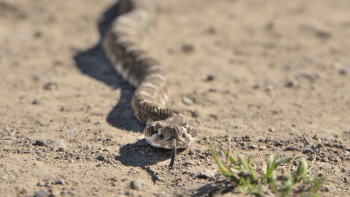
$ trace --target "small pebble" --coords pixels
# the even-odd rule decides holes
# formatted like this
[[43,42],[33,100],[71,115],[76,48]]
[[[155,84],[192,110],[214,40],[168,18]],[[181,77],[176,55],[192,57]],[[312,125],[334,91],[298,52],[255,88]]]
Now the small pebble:
[[157,180],[161,182],[165,182],[165,180],[164,179],[159,177],[158,175],[156,178],[156,180]]
[[200,148],[191,148],[189,152],[189,155],[198,154],[198,153],[202,153],[204,151]]
[[101,155],[100,154],[97,158],[98,160],[103,161],[105,160],[105,156]]
[[48,82],[44,85],[44,89],[47,90],[52,90],[50,91],[54,90],[57,90],[58,89],[58,85],[57,82],[51,81],[49,82]]
[[187,165],[197,165],[191,161],[188,161],[184,164]]
[[182,100],[183,103],[187,105],[193,105],[193,101],[189,98],[187,97],[183,97]]
[[259,146],[259,150],[265,150],[266,148],[266,146]]
[[65,150],[65,148],[63,147],[58,147],[57,150],[59,152],[64,152]]
[[41,181],[40,180],[37,184],[37,186],[42,186],[40,187],[45,186],[45,183]]
[[223,151],[218,151],[218,153],[220,156],[224,156],[225,155]]
[[41,189],[35,193],[34,197],[49,197],[50,195],[50,193],[44,189]]
[[251,145],[249,146],[248,147],[248,148],[255,149],[259,148],[258,147],[257,145]]
[[265,143],[269,142],[273,140],[273,137],[266,137],[265,139]]
[[34,144],[34,145],[43,146],[47,146],[47,142],[46,144],[45,140],[39,139],[40,140],[36,140]]
[[272,127],[267,130],[270,132],[275,132],[275,128]]
[[182,51],[187,54],[189,54],[193,52],[194,52],[195,48],[194,45],[190,44],[184,44],[182,47]]
[[214,76],[212,75],[208,75],[206,81],[213,81],[214,80]]
[[137,190],[140,191],[142,190],[142,181],[141,183],[140,179],[136,179],[136,180],[131,181],[130,185],[131,189]]
[[203,170],[205,171],[199,173],[198,177],[201,178],[207,178],[205,179],[210,178],[211,178],[215,176],[215,171],[206,169],[207,170]]
[[41,103],[42,102],[38,99],[35,99],[32,103],[32,104],[37,105]]
[[297,87],[298,85],[298,81],[294,80],[291,80],[286,83],[286,87]]
[[64,181],[62,180],[56,180],[55,183],[57,185],[65,185]]
[[339,70],[339,73],[343,75],[347,75],[350,71],[350,67],[345,67],[347,68],[343,68]]

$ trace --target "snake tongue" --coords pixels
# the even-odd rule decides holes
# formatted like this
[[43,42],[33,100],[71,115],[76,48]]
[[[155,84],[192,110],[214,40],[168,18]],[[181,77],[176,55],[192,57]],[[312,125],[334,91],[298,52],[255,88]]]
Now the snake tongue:
[[176,147],[176,139],[175,137],[172,141],[172,148],[171,161],[169,165],[169,171],[173,168],[176,156],[176,150],[177,152]]

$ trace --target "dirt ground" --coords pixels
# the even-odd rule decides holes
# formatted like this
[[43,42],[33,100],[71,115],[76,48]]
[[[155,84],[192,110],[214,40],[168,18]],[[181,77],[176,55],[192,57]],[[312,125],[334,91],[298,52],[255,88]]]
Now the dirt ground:
[[[166,67],[173,108],[179,109],[186,118],[199,132],[199,140],[189,149],[180,152],[174,171],[168,172],[171,151],[151,147],[142,138],[143,127],[134,116],[130,107],[130,100],[134,90],[120,75],[113,73],[101,46],[101,40],[112,19],[117,16],[118,3],[114,0],[76,0],[72,1],[18,0],[0,0],[0,192],[0,196],[199,196],[224,195],[226,186],[209,152],[209,142],[213,143],[217,151],[226,149],[228,136],[231,136],[233,150],[237,149],[246,158],[251,154],[256,171],[261,171],[269,155],[274,154],[279,158],[300,155],[309,160],[317,156],[313,171],[326,178],[326,182],[320,193],[325,196],[350,196],[350,80],[350,2],[345,0],[297,0],[293,1],[269,0],[166,0],[159,10],[157,33],[152,40],[149,50]],[[131,189],[131,182],[136,179],[135,189]]]

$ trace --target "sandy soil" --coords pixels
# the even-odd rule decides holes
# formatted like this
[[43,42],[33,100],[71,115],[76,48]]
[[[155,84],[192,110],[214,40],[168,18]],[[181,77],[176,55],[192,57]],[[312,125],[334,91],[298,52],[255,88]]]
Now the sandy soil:
[[[261,170],[269,155],[273,153],[279,158],[300,155],[308,159],[318,156],[313,172],[327,178],[321,193],[325,196],[350,196],[350,157],[349,153],[350,129],[350,2],[343,0],[311,0],[307,1],[255,0],[173,0],[165,1],[159,13],[157,34],[153,38],[150,50],[167,69],[173,107],[180,109],[190,123],[200,131],[200,138],[194,146],[180,153],[174,170],[168,174],[167,166],[170,160],[170,151],[150,147],[142,138],[143,127],[132,114],[130,100],[134,89],[117,74],[113,73],[102,49],[100,42],[113,17],[118,16],[115,0],[86,0],[64,1],[26,0],[0,0],[0,196],[91,196],[170,196],[181,195],[207,196],[224,194],[223,179],[209,153],[209,141],[218,150],[226,149],[228,134],[232,137],[232,148],[237,150],[245,157],[252,156],[256,169]],[[136,186],[139,190],[131,188],[131,182],[137,179]]]

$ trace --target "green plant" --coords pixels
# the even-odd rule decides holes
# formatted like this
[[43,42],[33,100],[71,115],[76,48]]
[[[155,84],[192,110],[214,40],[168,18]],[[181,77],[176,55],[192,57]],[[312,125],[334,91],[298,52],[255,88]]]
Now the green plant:
[[[266,171],[259,176],[254,170],[251,163],[251,156],[246,160],[237,153],[237,159],[235,159],[225,151],[224,152],[227,157],[226,166],[219,161],[210,143],[210,148],[214,159],[223,175],[231,181],[237,184],[237,187],[241,190],[247,193],[251,193],[260,195],[264,195],[264,190],[268,189],[280,197],[289,196],[294,192],[295,195],[301,194],[305,194],[313,196],[319,196],[314,192],[324,183],[324,178],[321,178],[314,174],[309,173],[312,167],[309,168],[305,159],[301,158],[298,168],[295,172],[290,173],[290,168],[292,161],[299,159],[301,157],[292,157],[281,160],[277,162],[275,155],[270,155],[266,167]],[[282,173],[276,176],[275,169],[282,164],[289,162],[287,173],[288,174]],[[295,185],[299,185],[298,190],[294,190]],[[315,162],[316,156],[311,163],[311,165]]]

